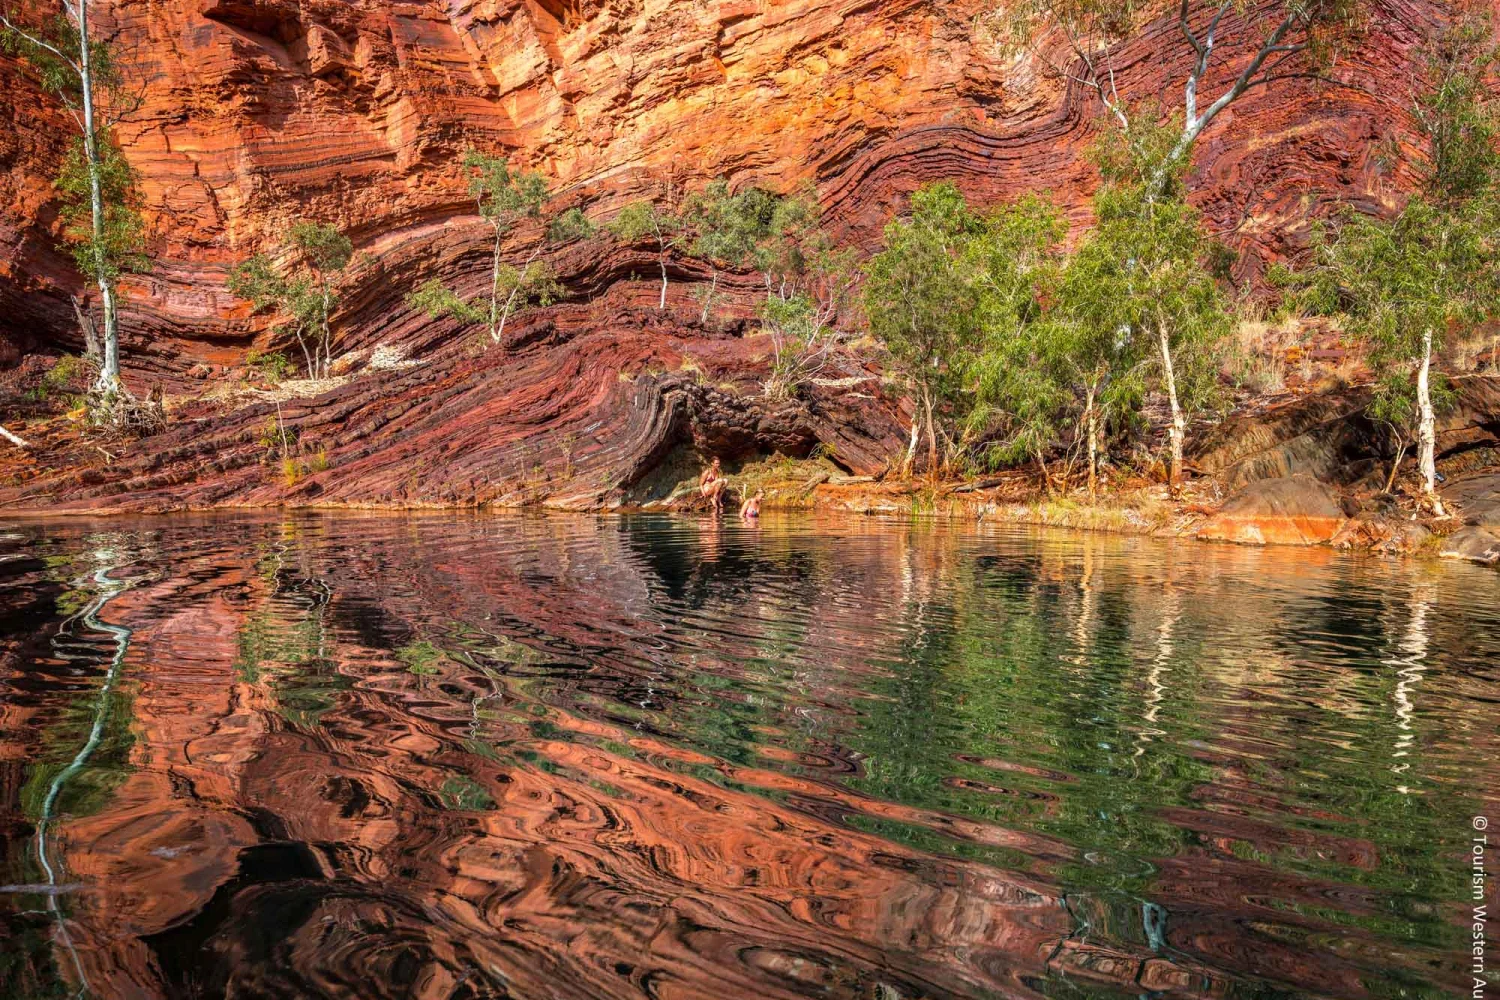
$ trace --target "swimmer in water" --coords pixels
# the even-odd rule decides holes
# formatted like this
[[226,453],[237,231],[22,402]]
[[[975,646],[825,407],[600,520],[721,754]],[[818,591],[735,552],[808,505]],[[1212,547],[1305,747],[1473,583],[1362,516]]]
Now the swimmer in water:
[[760,508],[763,497],[763,491],[758,489],[753,496],[746,499],[742,504],[740,510],[740,515],[742,519],[751,520],[757,519],[760,514]]

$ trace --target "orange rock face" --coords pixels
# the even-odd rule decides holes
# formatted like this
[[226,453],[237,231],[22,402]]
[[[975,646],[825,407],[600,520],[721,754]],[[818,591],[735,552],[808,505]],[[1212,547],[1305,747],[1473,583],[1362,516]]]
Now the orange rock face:
[[[988,1],[712,0],[457,0],[450,4],[339,0],[110,0],[97,5],[131,77],[143,86],[144,106],[118,130],[126,155],[141,177],[152,235],[153,272],[127,282],[123,320],[127,378],[169,378],[202,361],[233,364],[266,326],[223,287],[230,263],[277,244],[291,220],[304,217],[337,223],[367,256],[336,320],[339,351],[396,341],[432,353],[460,332],[410,313],[403,294],[430,276],[477,289],[487,278],[486,229],[473,216],[459,159],[468,146],[503,153],[554,178],[553,208],[582,207],[594,219],[608,218],[627,199],[692,188],[716,177],[783,190],[813,188],[835,233],[866,249],[918,184],[951,177],[981,203],[1048,189],[1076,222],[1086,217],[1095,177],[1083,154],[1093,135],[1094,105],[1042,71],[1041,58],[1008,55],[975,19]],[[1360,89],[1293,82],[1250,94],[1222,116],[1201,139],[1192,186],[1214,230],[1242,249],[1245,275],[1283,251],[1288,222],[1304,218],[1308,199],[1335,195],[1369,203],[1400,186],[1379,176],[1377,149],[1401,117],[1412,48],[1445,6],[1429,0],[1383,0],[1370,4],[1366,39],[1344,64]],[[4,58],[0,78],[20,128],[0,140],[0,354],[79,345],[69,296],[84,289],[57,245],[48,181],[66,144],[68,122],[15,60]],[[604,320],[566,327],[602,334],[612,311],[649,295],[645,249],[610,243],[597,251],[559,250],[551,262],[576,298],[590,298]],[[1191,52],[1170,23],[1150,24],[1114,55],[1119,89],[1131,98],[1178,97]],[[1237,19],[1223,30],[1222,61],[1203,89],[1217,92],[1244,58],[1249,33]],[[699,341],[703,332],[685,328],[687,283],[703,270],[683,259],[672,264],[678,334]],[[753,378],[763,347],[742,349],[739,370]],[[594,371],[602,382],[633,370],[603,366]],[[899,447],[883,423],[868,435]],[[640,370],[662,361],[652,346]]]
[[[119,130],[128,158],[141,174],[156,236],[157,271],[130,296],[137,334],[223,331],[242,310],[221,291],[224,265],[275,242],[289,219],[302,216],[337,222],[378,255],[399,244],[422,244],[470,212],[457,157],[468,146],[502,151],[555,177],[560,200],[606,215],[621,199],[669,182],[688,186],[718,176],[785,190],[814,183],[831,219],[865,242],[916,184],[944,176],[958,179],[981,200],[1048,188],[1078,215],[1093,183],[1079,152],[1089,139],[1092,108],[1042,73],[1036,59],[1007,56],[974,20],[984,3],[710,0],[489,0],[448,5],[347,0],[115,0],[100,5],[130,74],[144,86],[145,107]],[[1247,98],[1204,137],[1196,185],[1215,227],[1250,247],[1275,249],[1275,229],[1305,193],[1370,194],[1376,187],[1370,147],[1386,137],[1404,92],[1407,50],[1441,6],[1424,0],[1372,4],[1369,42],[1348,60],[1365,92],[1293,84]],[[48,183],[65,131],[63,118],[13,61],[0,70],[23,127],[7,142],[3,263],[9,300],[29,278],[51,293],[52,304],[28,307],[35,317],[60,317],[55,295],[73,282],[51,247]],[[1133,97],[1177,95],[1190,52],[1166,23],[1122,48],[1116,59],[1121,89]],[[1221,69],[1234,69],[1237,54],[1230,48]],[[355,328],[376,317],[350,316]]]

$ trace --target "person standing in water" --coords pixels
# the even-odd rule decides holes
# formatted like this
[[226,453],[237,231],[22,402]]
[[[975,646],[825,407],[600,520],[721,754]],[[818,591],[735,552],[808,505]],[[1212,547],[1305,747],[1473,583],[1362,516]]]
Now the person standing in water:
[[722,511],[723,503],[723,494],[728,484],[722,473],[720,459],[715,457],[708,468],[700,475],[700,491],[702,496],[711,500],[716,513]]
[[754,495],[746,499],[742,504],[740,510],[741,518],[747,520],[757,520],[760,514],[760,508],[763,497],[763,490],[757,490]]

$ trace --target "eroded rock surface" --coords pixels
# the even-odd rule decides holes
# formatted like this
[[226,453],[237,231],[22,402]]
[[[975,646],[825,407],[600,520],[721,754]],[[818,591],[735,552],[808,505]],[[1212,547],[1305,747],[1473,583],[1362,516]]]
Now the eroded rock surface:
[[805,398],[771,406],[758,395],[760,338],[681,337],[652,309],[622,309],[610,320],[598,320],[584,307],[570,307],[516,326],[512,341],[485,351],[457,338],[422,360],[380,372],[365,371],[315,397],[253,403],[228,412],[208,401],[175,412],[166,431],[138,441],[96,443],[52,421],[53,437],[37,437],[32,452],[7,451],[11,480],[0,488],[0,503],[57,509],[160,510],[221,505],[456,505],[541,503],[574,508],[608,507],[677,445],[735,460],[765,450],[803,456],[819,445],[845,468],[862,474],[879,470],[902,436],[896,407],[869,372],[856,371],[835,387],[808,386]]
[[[1236,414],[1192,444],[1195,466],[1233,491],[1256,481],[1304,474],[1346,486],[1368,477],[1382,479],[1389,471],[1389,460],[1394,457],[1395,444],[1386,428],[1376,425],[1366,414],[1370,391],[1365,385],[1348,389],[1305,396],[1291,396]],[[1500,378],[1485,373],[1451,378],[1452,400],[1438,415],[1436,448],[1439,457],[1500,445]]]
[[1308,475],[1299,474],[1285,478],[1260,480],[1249,485],[1224,504],[1220,511],[1199,527],[1197,534],[1200,539],[1256,544],[1314,545],[1328,543],[1346,521],[1337,494],[1326,484]]

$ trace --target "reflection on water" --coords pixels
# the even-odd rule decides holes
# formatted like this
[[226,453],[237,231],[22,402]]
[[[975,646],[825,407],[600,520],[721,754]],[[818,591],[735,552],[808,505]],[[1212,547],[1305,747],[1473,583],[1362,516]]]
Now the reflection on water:
[[1489,571],[1137,540],[959,530],[863,521],[770,520],[760,529],[685,520],[442,516],[233,517],[21,524],[0,540],[0,988],[5,997],[835,998],[1050,997],[1439,997],[1468,992],[1466,855],[1472,815],[1500,813],[1500,577]]

